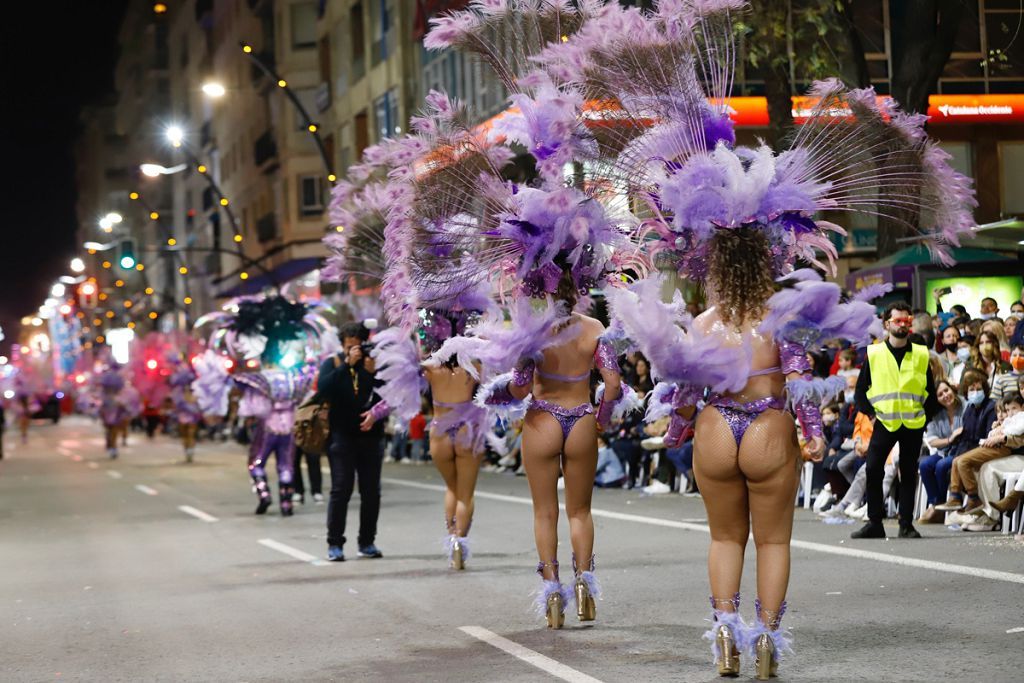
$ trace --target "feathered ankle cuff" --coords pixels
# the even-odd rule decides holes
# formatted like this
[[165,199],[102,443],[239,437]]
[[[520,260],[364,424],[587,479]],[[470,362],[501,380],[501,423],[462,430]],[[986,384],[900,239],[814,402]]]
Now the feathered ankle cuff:
[[703,634],[703,639],[709,641],[713,655],[717,661],[721,656],[717,642],[717,634],[720,627],[724,626],[730,629],[738,650],[743,651],[751,647],[748,637],[750,628],[743,620],[739,612],[727,612],[719,610],[713,610],[711,628]]
[[602,590],[600,583],[593,571],[583,571],[578,576],[586,585],[591,596],[595,599],[601,599]]
[[451,534],[444,538],[442,542],[449,562],[453,561],[453,555],[457,544],[461,546],[463,561],[468,561],[470,557],[470,545],[469,538],[465,536],[461,537],[455,534]]
[[563,612],[571,604],[574,598],[572,588],[567,586],[556,580],[542,580],[541,588],[535,594],[534,609],[538,617],[544,617],[547,612],[547,604],[549,596],[556,594],[561,594],[562,600]]

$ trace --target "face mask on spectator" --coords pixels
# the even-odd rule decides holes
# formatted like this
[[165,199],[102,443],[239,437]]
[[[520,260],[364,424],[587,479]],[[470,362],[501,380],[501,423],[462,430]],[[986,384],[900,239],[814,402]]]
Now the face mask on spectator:
[[981,313],[978,317],[982,320],[989,320],[995,317],[995,314],[991,313]]
[[983,391],[975,390],[970,390],[967,395],[967,399],[970,404],[977,406],[981,404],[984,401],[985,395]]
[[844,401],[847,403],[853,403],[855,396],[855,390],[849,389],[844,390]]
[[970,358],[970,348],[958,348],[956,354],[959,361],[966,363]]
[[835,423],[836,419],[835,415],[831,413],[822,415],[822,420],[823,424],[828,425]]

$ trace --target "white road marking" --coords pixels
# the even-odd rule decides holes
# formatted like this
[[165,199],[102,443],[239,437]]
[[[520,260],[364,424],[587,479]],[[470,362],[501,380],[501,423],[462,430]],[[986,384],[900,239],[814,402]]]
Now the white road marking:
[[572,683],[601,683],[600,680],[572,668],[546,656],[516,643],[479,626],[462,626],[459,630],[547,673],[562,680]]
[[94,462],[89,462],[87,466],[91,469],[98,469],[99,467],[98,463]]
[[328,564],[328,562],[308,553],[271,539],[265,538],[258,541],[259,544],[304,562],[307,562],[315,566],[322,566]]
[[[1024,584],[1024,575],[989,569],[893,555],[872,551],[798,540],[794,539],[791,543],[791,547],[829,554],[869,560],[948,573],[1020,584]],[[598,509],[591,510],[593,516],[671,528],[710,533],[709,527],[705,525]],[[477,491],[475,497],[527,505],[533,505],[530,498]],[[407,481],[391,478],[382,478],[385,483],[442,492],[446,491],[443,486]],[[561,509],[565,509],[564,504],[560,504]]]
[[1016,627],[1007,630],[1006,633],[1009,634],[1024,633],[1024,627]]
[[137,484],[134,488],[142,493],[147,495],[154,496],[158,495],[158,491],[148,486],[141,484]]
[[209,522],[210,523],[219,521],[218,518],[191,506],[183,505],[178,506],[178,510],[197,518],[205,522]]
[[108,470],[107,475],[114,479],[122,479],[123,475],[118,471],[114,470]]

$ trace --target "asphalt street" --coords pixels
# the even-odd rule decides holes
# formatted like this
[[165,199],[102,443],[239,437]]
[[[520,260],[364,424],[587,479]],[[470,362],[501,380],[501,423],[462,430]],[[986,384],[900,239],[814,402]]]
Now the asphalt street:
[[[178,442],[135,434],[116,462],[106,458],[98,425],[76,417],[57,426],[37,424],[25,447],[8,431],[0,473],[0,681],[629,681],[718,681],[703,633],[709,627],[705,562],[708,537],[700,498],[611,490],[595,492],[597,570],[604,589],[595,626],[582,628],[570,614],[562,631],[548,631],[530,609],[537,582],[526,479],[507,474],[481,474],[473,533],[473,555],[466,572],[449,571],[440,551],[443,531],[440,478],[431,466],[386,465],[378,544],[385,558],[324,562],[325,505],[306,504],[291,518],[254,516],[242,446],[200,443],[194,464],[185,465]],[[793,571],[786,622],[794,634],[795,652],[781,663],[783,681],[953,681],[1018,682],[1024,679],[1024,545],[1002,534],[970,534],[927,525],[922,540],[850,541],[851,526],[829,526],[800,509],[795,524]],[[744,614],[753,616],[755,554],[751,543],[744,580]],[[561,562],[569,567],[567,528],[563,520]],[[745,660],[741,679],[752,678],[752,664]],[[356,523],[356,495],[348,519]]]

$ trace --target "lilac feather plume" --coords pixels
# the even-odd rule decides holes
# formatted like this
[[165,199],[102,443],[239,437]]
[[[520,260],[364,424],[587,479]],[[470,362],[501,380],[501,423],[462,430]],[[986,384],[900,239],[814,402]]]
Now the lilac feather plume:
[[768,312],[759,328],[761,332],[779,339],[800,344],[805,348],[812,348],[830,339],[846,339],[855,344],[862,345],[869,343],[872,337],[882,337],[881,325],[873,306],[863,301],[840,302],[841,290],[837,284],[822,281],[818,274],[805,269],[782,280],[796,281],[793,286],[777,292],[768,300]]
[[421,374],[418,348],[409,333],[398,327],[392,327],[377,333],[374,338],[375,346],[372,356],[378,364],[377,377],[385,383],[377,390],[381,397],[388,402],[395,416],[405,424],[421,411],[421,395],[425,388],[425,381]]
[[706,334],[693,326],[678,291],[670,304],[661,301],[663,277],[654,274],[627,287],[607,291],[611,317],[620,324],[628,337],[633,340],[650,362],[652,375],[662,381],[701,387],[708,386],[715,392],[739,391],[746,384],[750,366],[751,352],[749,345],[737,348],[722,345],[720,337]]
[[227,415],[229,407],[229,395],[232,384],[231,378],[224,365],[224,357],[212,350],[208,350],[197,358],[194,367],[196,378],[192,384],[192,390],[201,409],[204,414]]

